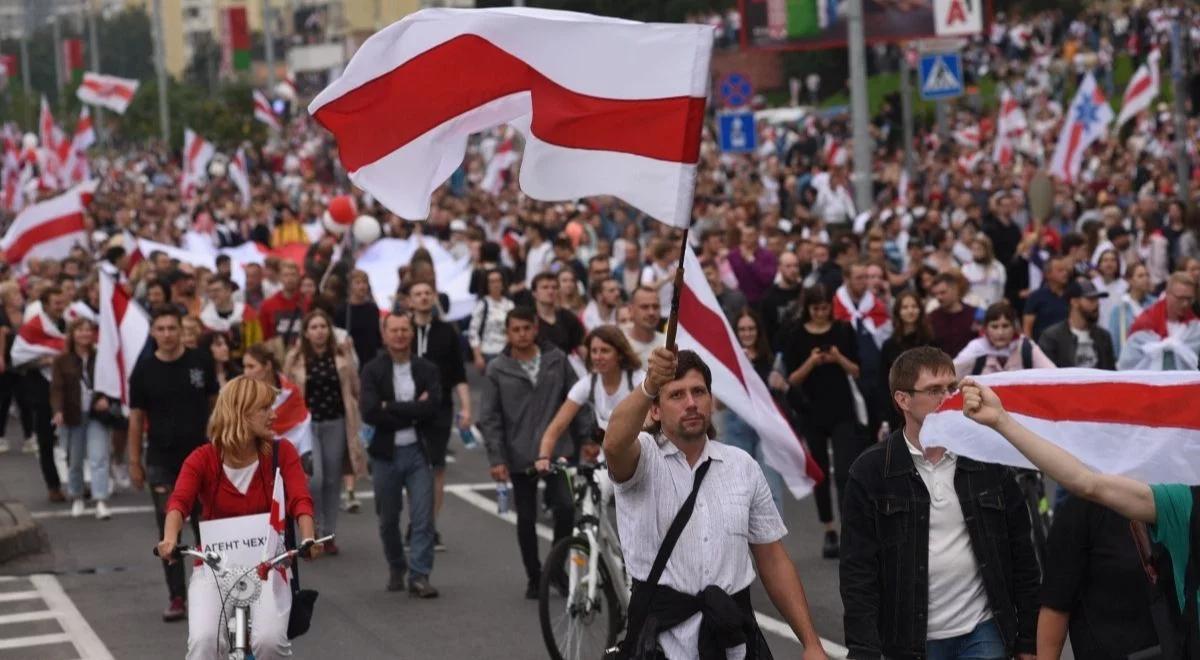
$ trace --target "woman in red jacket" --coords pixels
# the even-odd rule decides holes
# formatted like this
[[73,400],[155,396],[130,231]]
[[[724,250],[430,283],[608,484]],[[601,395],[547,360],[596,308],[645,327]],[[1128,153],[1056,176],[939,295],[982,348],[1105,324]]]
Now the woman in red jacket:
[[[168,504],[164,535],[158,546],[159,556],[168,557],[174,550],[186,515],[193,510],[194,501],[200,500],[205,521],[270,514],[275,484],[273,447],[278,449],[277,463],[283,484],[286,514],[296,520],[302,542],[315,538],[312,500],[296,449],[288,442],[276,442],[273,431],[275,390],[264,383],[245,377],[236,377],[221,389],[209,423],[210,443],[194,450],[184,463]],[[251,611],[253,624],[251,643],[256,659],[265,660],[292,655],[286,633],[292,600],[286,571],[272,571]],[[195,568],[188,592],[189,616],[188,660],[224,657],[219,650],[226,645],[220,624],[221,597],[210,569],[202,565]],[[264,526],[268,546],[261,553],[268,557],[282,552],[282,538],[265,519],[247,519],[248,524]],[[209,545],[212,539],[201,539]]]

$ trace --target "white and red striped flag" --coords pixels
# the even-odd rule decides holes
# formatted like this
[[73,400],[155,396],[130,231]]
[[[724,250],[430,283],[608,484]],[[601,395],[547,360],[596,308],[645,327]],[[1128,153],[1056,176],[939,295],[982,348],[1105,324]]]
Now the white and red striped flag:
[[[1200,484],[1200,463],[1194,459],[1200,450],[1200,417],[1195,410],[1195,402],[1200,400],[1200,374],[1192,372],[1112,371],[1071,368],[1000,372],[976,378],[994,389],[1011,417],[1100,472],[1125,475],[1150,483],[1175,483]],[[926,417],[920,433],[923,446],[938,446],[977,460],[1027,468],[1033,466],[996,432],[963,416],[961,393],[947,400],[938,411]]]
[[86,245],[87,238],[84,215],[85,203],[81,190],[78,186],[62,194],[23,209],[0,241],[0,250],[3,250],[6,262],[11,265],[19,264],[30,258],[64,259],[68,256],[71,248],[77,244]]
[[252,91],[254,118],[259,121],[268,125],[271,130],[280,130],[280,123],[271,106],[270,102],[262,92],[256,89]]
[[301,455],[312,450],[311,425],[311,415],[306,405],[304,396],[300,391],[298,386],[285,378],[280,377],[280,389],[273,406],[276,415],[273,430],[277,436],[292,443]]
[[887,305],[870,291],[865,291],[857,304],[853,300],[846,285],[842,284],[835,292],[832,312],[835,319],[844,321],[857,328],[860,323],[872,335],[877,347],[881,348],[883,344],[893,334],[893,325]]
[[842,167],[846,165],[849,158],[849,154],[843,143],[839,140],[831,136],[826,139],[822,149],[822,155],[827,167]]
[[1164,296],[1139,314],[1130,327],[1117,364],[1119,370],[1186,370],[1195,371],[1200,361],[1200,320],[1190,309],[1180,321],[1170,323],[1168,311],[1168,301]]
[[[18,368],[38,361],[46,357],[53,358],[65,351],[65,334],[47,314],[44,310],[39,309],[37,314],[21,325],[13,344],[11,354],[11,367]],[[49,381],[51,373],[50,365],[40,367],[41,374]]]
[[1080,85],[1068,111],[1050,165],[1050,174],[1067,183],[1072,183],[1080,171],[1084,153],[1092,143],[1104,136],[1108,126],[1113,120],[1114,114],[1102,90],[1097,84],[1093,74],[1088,73]]
[[81,108],[80,116],[75,128],[69,151],[64,162],[63,178],[67,184],[74,185],[90,179],[90,164],[86,155],[86,149],[95,143],[96,136],[89,110],[86,106]]
[[118,400],[127,408],[129,401],[129,379],[148,339],[150,330],[150,322],[144,310],[134,302],[126,289],[116,281],[120,274],[101,268],[100,275],[100,305],[95,383],[96,391]]
[[1157,48],[1150,52],[1145,63],[1140,66],[1130,80],[1124,93],[1120,112],[1115,124],[1115,128],[1119,128],[1129,120],[1135,117],[1141,112],[1148,109],[1161,88],[1159,62],[1161,54]]
[[124,114],[137,91],[140,81],[86,71],[76,93],[81,102],[88,104],[101,106],[112,110],[119,114]]
[[505,182],[504,174],[520,158],[515,148],[515,138],[514,131],[509,127],[504,127],[501,133],[502,137],[487,165],[481,184],[482,189],[493,195],[499,194]]
[[243,149],[239,148],[229,163],[227,171],[228,176],[237,188],[242,199],[242,203],[243,207],[249,207],[252,198],[247,161]]
[[185,200],[190,200],[194,194],[198,183],[203,179],[207,165],[215,154],[215,149],[213,145],[202,138],[190,128],[186,128],[185,133],[181,179],[182,195]]
[[0,176],[2,176],[2,193],[0,193],[0,205],[6,210],[13,213],[18,213],[25,207],[25,199],[24,190],[27,183],[32,180],[33,174],[31,166],[27,164],[22,164],[18,157],[16,150],[6,150]]
[[[342,75],[312,101],[308,111],[336,136],[340,157],[352,180],[399,216],[412,219],[428,217],[431,193],[460,166],[469,134],[509,123],[524,135],[525,147],[519,180],[524,193],[539,200],[571,200],[594,195],[615,195],[664,223],[685,228],[690,220],[713,37],[712,27],[694,24],[648,24],[568,12],[523,8],[427,9],[411,14],[369,38],[357,51]],[[412,103],[412,90],[421,90],[421,103]]]
[[992,158],[995,163],[1001,166],[1006,166],[1012,164],[1015,154],[1015,142],[1027,128],[1027,119],[1023,110],[1009,89],[1005,88],[1001,93]]
[[742,349],[709,284],[705,279],[699,262],[691,250],[686,249],[684,269],[684,287],[680,294],[678,344],[680,348],[696,351],[711,370],[713,396],[754,428],[761,439],[765,462],[782,476],[792,494],[798,498],[806,496],[823,477],[820,469],[794,431]]
[[953,132],[953,139],[961,146],[968,149],[977,149],[981,146],[982,134],[980,126],[976,124],[961,127]]
[[37,163],[40,175],[40,186],[47,190],[56,190],[66,186],[64,165],[70,151],[70,143],[65,134],[56,124],[47,99],[42,96],[39,118],[39,132],[40,146],[37,150]]

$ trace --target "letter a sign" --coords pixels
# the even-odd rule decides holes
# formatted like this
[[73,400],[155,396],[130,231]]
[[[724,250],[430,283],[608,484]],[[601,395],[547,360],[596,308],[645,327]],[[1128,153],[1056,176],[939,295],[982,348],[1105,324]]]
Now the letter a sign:
[[983,5],[985,0],[933,0],[936,35],[940,37],[947,36],[968,36],[981,33],[983,29]]

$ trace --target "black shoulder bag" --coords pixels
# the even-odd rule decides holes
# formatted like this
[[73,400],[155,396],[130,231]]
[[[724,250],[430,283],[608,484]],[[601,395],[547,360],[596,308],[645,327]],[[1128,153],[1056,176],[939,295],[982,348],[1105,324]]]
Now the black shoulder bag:
[[[292,603],[290,611],[287,634],[289,640],[303,635],[309,630],[316,600],[319,594],[316,590],[304,589],[300,587],[297,567],[293,561],[290,584],[292,593]],[[285,522],[285,548],[290,549],[297,547],[292,517],[288,516]],[[275,439],[272,450],[272,478],[278,473],[279,461],[278,457],[280,441]]]
[[[691,492],[674,518],[660,547],[646,581],[635,587],[632,594],[626,622],[626,637],[614,647],[606,650],[603,660],[666,660],[666,656],[658,646],[656,640],[642,640],[646,619],[651,609],[656,588],[681,534],[693,512],[698,491],[711,464],[711,459],[707,459],[696,471]],[[649,645],[654,645],[649,653],[639,650]],[[657,631],[647,631],[653,635]]]

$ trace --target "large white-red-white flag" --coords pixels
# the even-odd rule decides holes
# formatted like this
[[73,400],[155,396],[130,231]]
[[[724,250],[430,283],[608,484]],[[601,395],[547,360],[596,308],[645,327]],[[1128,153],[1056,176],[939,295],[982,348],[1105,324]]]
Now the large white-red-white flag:
[[[40,310],[20,326],[11,350],[11,367],[16,368],[35,363],[45,358],[53,358],[65,351],[66,341],[65,334],[44,310]],[[49,382],[51,374],[51,367],[47,364],[38,368]]]
[[104,107],[112,110],[120,114],[124,114],[137,91],[139,84],[137,80],[124,78],[92,72],[85,72],[80,85],[77,90],[77,96],[81,102]]
[[1001,93],[992,156],[993,161],[1000,166],[1010,165],[1014,160],[1016,148],[1016,142],[1027,128],[1027,118],[1021,106],[1009,89],[1005,88]]
[[[685,227],[690,220],[714,29],[698,24],[648,24],[570,12],[522,8],[426,9],[410,15],[366,40],[341,75],[308,106],[311,114],[336,136],[340,158],[355,183],[403,218],[420,219],[429,215],[431,193],[460,166],[470,134],[509,123],[524,135],[525,144],[519,181],[524,193],[541,200],[570,200],[593,195],[615,195],[666,224]],[[420,103],[413,102],[413,90],[420,90]]]
[[680,348],[696,351],[711,371],[713,394],[719,401],[755,429],[760,438],[765,462],[780,474],[794,496],[800,498],[811,492],[813,486],[823,478],[822,472],[794,431],[742,349],[708,282],[695,255],[688,249],[685,256],[683,289],[680,293],[679,320],[677,343]]
[[1050,165],[1050,174],[1067,183],[1073,182],[1079,173],[1084,153],[1092,143],[1104,136],[1108,126],[1113,120],[1114,114],[1102,90],[1098,85],[1093,74],[1088,73],[1080,85],[1066,115]]
[[1119,115],[1116,121],[1116,128],[1120,128],[1125,123],[1150,107],[1151,103],[1158,94],[1161,87],[1159,65],[1161,54],[1157,48],[1149,53],[1146,62],[1141,65],[1130,80],[1125,90]]
[[149,338],[150,322],[144,310],[134,302],[126,289],[117,282],[118,274],[102,268],[99,275],[100,288],[99,332],[95,373],[95,390],[119,401],[127,408],[129,403],[129,378]]
[[31,258],[47,258],[59,260],[67,257],[72,247],[78,244],[85,245],[87,239],[84,212],[86,205],[82,188],[77,186],[57,196],[27,207],[20,212],[0,241],[0,247],[8,264],[20,264]]
[[258,90],[253,90],[252,95],[254,114],[255,119],[266,124],[273,130],[278,130],[280,127],[280,123],[273,111],[270,102],[262,92]]
[[[1012,417],[1043,437],[1066,450],[1097,471],[1130,476],[1149,483],[1175,483],[1200,484],[1200,423],[1194,403],[1200,400],[1200,372],[1109,371],[1071,368],[1000,372],[977,378],[995,391]],[[1033,466],[997,433],[968,419],[963,414],[961,393],[947,400],[937,412],[926,417],[920,433],[923,446],[938,446],[977,460],[1027,468]]]
[[189,128],[185,130],[181,180],[183,199],[190,200],[194,194],[198,184],[204,176],[207,165],[215,154],[215,147]]
[[47,99],[42,96],[39,118],[39,130],[40,146],[37,151],[37,159],[41,187],[47,190],[55,190],[68,186],[64,168],[70,152],[71,144],[62,129],[56,124]]

